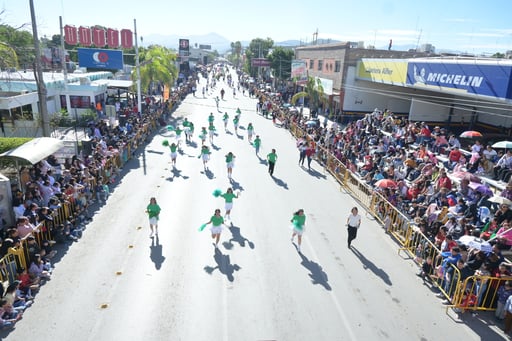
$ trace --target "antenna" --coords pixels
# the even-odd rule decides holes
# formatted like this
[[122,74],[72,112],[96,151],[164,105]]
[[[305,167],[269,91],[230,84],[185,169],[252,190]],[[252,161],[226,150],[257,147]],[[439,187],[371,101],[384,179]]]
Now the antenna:
[[315,45],[317,44],[318,40],[318,27],[315,32],[313,34],[313,40],[312,44]]
[[418,51],[420,41],[422,33],[422,29],[421,28],[417,39],[416,51]]

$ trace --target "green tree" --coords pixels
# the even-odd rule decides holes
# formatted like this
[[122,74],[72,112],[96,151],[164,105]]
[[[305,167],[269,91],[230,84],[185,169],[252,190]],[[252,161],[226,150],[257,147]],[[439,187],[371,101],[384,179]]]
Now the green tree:
[[[2,51],[2,57],[6,57],[8,59],[0,61],[0,67],[5,67],[2,65],[10,65],[10,67],[20,67],[28,68],[32,67],[35,58],[32,34],[20,28],[16,28],[3,24],[0,27],[0,41],[9,52],[6,55],[5,51]],[[16,54],[16,58],[9,57],[13,50]]]
[[273,46],[274,42],[271,38],[264,39],[260,38],[256,38],[250,41],[249,47],[245,50],[246,58],[246,63],[244,66],[244,70],[252,76],[255,77],[258,71],[258,67],[252,67],[252,58],[266,58],[268,55],[270,50]]
[[229,59],[234,65],[239,66],[240,64],[241,54],[242,50],[242,46],[240,41],[235,41],[237,42],[231,42],[230,47],[231,45],[231,54]]
[[296,101],[301,98],[306,98],[309,102],[309,107],[311,111],[316,111],[320,104],[321,103],[325,103],[324,91],[323,87],[319,78],[315,78],[308,76],[307,83],[306,83],[303,91],[299,92],[292,96],[291,101],[292,104],[295,105]]
[[[143,92],[147,93],[151,84],[154,82],[160,82],[169,87],[173,86],[178,74],[178,71],[175,65],[176,58],[176,54],[167,48],[157,45],[153,45],[141,52],[139,50],[140,58],[140,66],[141,88]],[[137,76],[136,69],[134,69],[132,73],[132,79],[136,80]]]
[[294,56],[294,52],[292,49],[288,49],[278,46],[272,50],[268,57],[271,62],[271,68],[273,72],[273,75],[281,80],[287,79],[291,77],[291,63]]
[[498,52],[496,52],[496,53],[491,56],[491,57],[496,58],[505,58],[505,54]]

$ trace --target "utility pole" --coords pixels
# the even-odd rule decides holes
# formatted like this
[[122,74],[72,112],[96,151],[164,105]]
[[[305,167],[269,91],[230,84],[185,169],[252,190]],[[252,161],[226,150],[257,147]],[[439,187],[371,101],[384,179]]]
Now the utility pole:
[[140,114],[142,114],[142,108],[141,89],[141,84],[140,65],[139,52],[137,38],[137,32],[136,19],[134,19],[134,32],[135,42],[136,62],[137,82],[137,107]]
[[50,137],[50,127],[47,106],[46,98],[47,92],[43,76],[42,68],[41,63],[41,59],[40,46],[37,31],[37,27],[33,2],[33,0],[29,0],[32,27],[34,43],[35,60],[34,64],[35,70],[34,69],[38,92],[39,108],[39,113],[41,117],[42,125],[42,133],[44,137]]

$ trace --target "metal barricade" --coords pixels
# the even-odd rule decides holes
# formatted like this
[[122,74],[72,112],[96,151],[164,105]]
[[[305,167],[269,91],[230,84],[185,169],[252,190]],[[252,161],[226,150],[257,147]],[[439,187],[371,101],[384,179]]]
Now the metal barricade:
[[512,279],[510,277],[506,278],[502,278],[489,276],[475,276],[477,275],[466,278],[463,282],[460,282],[451,304],[446,308],[457,308],[463,310],[461,311],[468,310],[492,311],[496,310],[499,288],[504,285],[504,282]]

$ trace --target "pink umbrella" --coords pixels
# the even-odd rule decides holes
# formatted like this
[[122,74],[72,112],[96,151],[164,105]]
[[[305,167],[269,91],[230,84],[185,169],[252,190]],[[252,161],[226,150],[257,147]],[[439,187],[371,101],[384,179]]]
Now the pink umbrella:
[[394,181],[390,179],[382,179],[375,182],[375,186],[381,188],[395,188],[397,187],[397,183]]
[[465,138],[472,138],[481,137],[483,136],[480,132],[476,131],[463,131],[465,132],[461,133],[460,137]]

